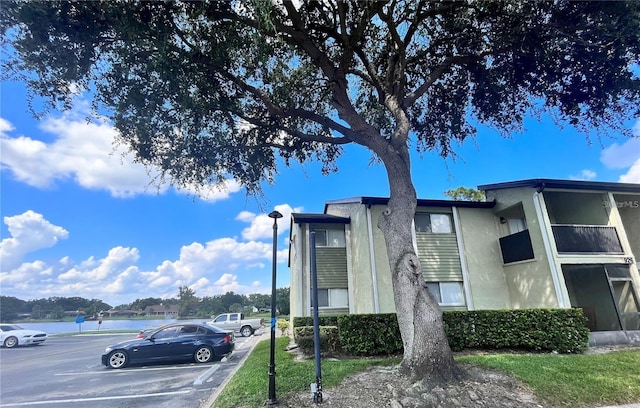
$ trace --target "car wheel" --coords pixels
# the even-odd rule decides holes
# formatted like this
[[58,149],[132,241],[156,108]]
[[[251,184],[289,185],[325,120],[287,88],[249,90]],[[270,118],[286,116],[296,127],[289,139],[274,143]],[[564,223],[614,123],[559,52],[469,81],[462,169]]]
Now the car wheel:
[[243,337],[248,337],[252,335],[253,333],[253,331],[251,327],[249,326],[245,326],[241,328],[240,333],[241,333]]
[[213,359],[214,355],[212,351],[209,347],[205,346],[201,346],[199,347],[198,347],[194,354],[194,358],[195,362],[200,363],[207,363],[211,361]]
[[128,357],[125,351],[121,350],[114,350],[108,357],[107,363],[110,368],[117,369],[122,368],[126,366],[128,362]]
[[13,336],[7,337],[4,342],[4,347],[8,348],[12,348],[18,345],[18,340],[16,337]]

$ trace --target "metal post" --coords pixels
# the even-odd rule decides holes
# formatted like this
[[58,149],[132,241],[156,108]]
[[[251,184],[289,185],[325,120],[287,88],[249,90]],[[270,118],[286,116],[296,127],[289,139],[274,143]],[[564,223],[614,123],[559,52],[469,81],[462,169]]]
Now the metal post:
[[271,328],[270,351],[269,378],[268,398],[267,405],[277,405],[275,379],[275,345],[276,323],[276,274],[277,252],[277,219],[281,218],[284,216],[276,210],[267,215],[274,220],[273,227],[273,244],[272,267],[272,287],[271,310]]
[[319,318],[318,295],[317,279],[316,256],[315,231],[310,231],[310,262],[312,285],[312,301],[314,306],[313,311],[314,341],[315,367],[316,383],[312,387],[312,397],[314,403],[323,403],[322,388],[321,363],[320,354],[320,337]]

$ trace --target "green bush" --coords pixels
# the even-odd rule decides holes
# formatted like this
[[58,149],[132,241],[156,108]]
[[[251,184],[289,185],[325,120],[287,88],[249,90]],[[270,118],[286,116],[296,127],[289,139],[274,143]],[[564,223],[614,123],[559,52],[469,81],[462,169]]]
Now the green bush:
[[[332,355],[341,352],[342,350],[339,338],[338,329],[336,326],[320,326],[320,353],[326,355]],[[315,342],[314,335],[314,326],[296,326],[294,329],[294,338],[298,347],[302,350],[305,355],[314,355],[315,352],[314,347]]]
[[[313,317],[295,317],[293,320],[293,327],[312,326],[314,325],[313,321]],[[337,316],[319,316],[319,326],[338,326]]]
[[338,325],[340,336],[340,341],[344,350],[349,354],[362,356],[363,355],[373,356],[378,355],[390,355],[402,352],[403,346],[398,326],[396,314],[368,314],[366,315],[344,315],[338,316]]
[[486,348],[490,349],[513,348],[540,351],[555,351],[561,353],[580,353],[587,349],[588,343],[588,330],[585,325],[586,319],[580,309],[527,309],[525,310],[488,310],[457,312],[445,312],[443,316],[445,324],[445,330],[452,350],[457,351],[467,348]]
[[[587,349],[589,332],[585,325],[586,319],[581,309],[569,309],[482,310],[474,311],[451,311],[443,313],[444,326],[451,349],[457,351],[469,348],[500,349],[510,348],[540,351],[555,351],[561,353],[580,353]],[[348,315],[320,317],[321,326],[337,326],[338,343],[347,354],[361,356],[390,355],[403,352],[403,347],[396,314],[387,314]],[[313,354],[313,328],[303,326],[312,326],[314,320],[310,317],[298,317],[293,320],[295,326],[305,330],[302,342],[311,342],[303,347],[297,339],[298,345],[304,350],[309,349]],[[332,351],[325,344],[321,350]]]

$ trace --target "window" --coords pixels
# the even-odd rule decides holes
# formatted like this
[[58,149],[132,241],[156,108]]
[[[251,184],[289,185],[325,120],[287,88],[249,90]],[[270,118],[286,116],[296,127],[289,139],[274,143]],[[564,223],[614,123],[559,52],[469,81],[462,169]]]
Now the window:
[[198,329],[198,327],[196,326],[183,326],[179,333],[180,336],[187,336],[194,335],[197,333]]
[[220,315],[222,316],[218,316],[214,321],[214,322],[219,323],[226,322],[227,320],[227,315]]
[[153,338],[158,339],[163,339],[176,337],[178,335],[178,331],[180,328],[180,326],[173,326],[161,330],[156,333],[153,337]]
[[464,305],[464,300],[462,290],[462,282],[426,282],[427,287],[431,293],[436,299],[439,305],[449,306],[458,305]]
[[316,247],[345,247],[345,235],[344,230],[315,230],[316,242]]
[[430,233],[447,234],[452,233],[452,228],[450,216],[449,214],[438,214],[420,213],[415,215],[414,219],[416,232],[421,233]]
[[[348,289],[318,289],[318,304],[320,308],[327,307],[348,307]],[[311,305],[313,308],[313,295],[311,292]]]
[[229,316],[229,320],[232,321],[237,321],[238,319],[238,315],[236,314],[232,314]]
[[526,223],[524,218],[507,218],[507,226],[508,224],[510,234],[514,234],[525,230],[526,229]]

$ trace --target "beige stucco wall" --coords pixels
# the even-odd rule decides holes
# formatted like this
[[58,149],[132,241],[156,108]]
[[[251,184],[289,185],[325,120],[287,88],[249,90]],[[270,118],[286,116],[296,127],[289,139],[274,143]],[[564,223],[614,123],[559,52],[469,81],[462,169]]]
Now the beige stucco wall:
[[[497,203],[494,212],[499,215],[501,211],[507,210],[515,205],[521,204],[523,210],[530,236],[535,259],[508,264],[503,267],[505,279],[509,292],[511,307],[515,309],[549,307],[560,307],[560,303],[557,293],[560,292],[560,296],[566,296],[568,305],[568,296],[564,282],[556,277],[555,282],[543,236],[550,233],[550,226],[545,222],[539,219],[534,199],[535,188],[511,188],[510,189],[487,191],[487,199],[496,199]],[[541,202],[542,218],[546,216],[543,200]]]
[[469,291],[470,301],[468,305],[469,310],[490,309],[507,309],[511,307],[509,293],[503,271],[502,257],[498,240],[499,236],[499,224],[491,209],[467,208],[457,208],[459,222],[460,240],[464,248],[462,260],[466,267],[466,274],[467,284],[465,290]]
[[291,226],[290,236],[291,242],[289,248],[290,287],[290,316],[292,326],[293,324],[293,317],[304,316],[303,303],[301,297],[304,293],[304,288],[300,285],[305,275],[304,270],[304,260],[303,253],[305,246],[301,240],[305,230],[299,224],[291,222]]
[[[370,210],[364,205],[356,203],[349,204],[332,204],[327,207],[326,214],[351,218],[350,240],[348,244],[350,255],[351,266],[349,280],[351,294],[354,302],[350,302],[351,313],[358,314],[376,313],[376,297],[378,304],[377,312],[382,313],[394,312],[395,308],[393,298],[391,278],[382,232],[377,228],[377,220],[385,206],[373,206]],[[374,259],[371,258],[370,234],[373,234]]]

